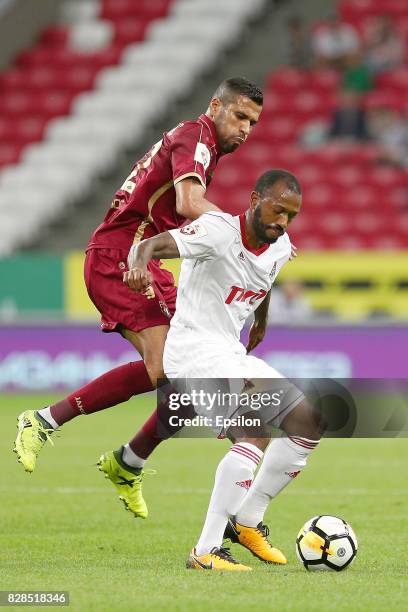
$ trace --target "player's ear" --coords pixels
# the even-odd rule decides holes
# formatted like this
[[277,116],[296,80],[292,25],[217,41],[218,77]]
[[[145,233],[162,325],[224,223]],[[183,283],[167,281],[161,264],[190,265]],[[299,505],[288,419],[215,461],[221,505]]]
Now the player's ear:
[[215,97],[211,99],[209,107],[210,107],[211,117],[214,118],[218,113],[222,105],[222,104],[221,100],[217,97]]
[[251,193],[250,200],[250,205],[251,209],[254,209],[258,204],[261,198],[260,194],[256,191],[252,191]]

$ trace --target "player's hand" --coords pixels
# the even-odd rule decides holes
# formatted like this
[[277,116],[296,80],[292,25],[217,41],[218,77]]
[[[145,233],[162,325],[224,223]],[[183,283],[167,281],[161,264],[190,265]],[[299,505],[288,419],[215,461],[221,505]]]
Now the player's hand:
[[289,259],[290,261],[295,259],[298,255],[297,252],[297,247],[293,244],[291,244],[291,253]]
[[266,323],[261,323],[255,320],[252,324],[249,332],[249,336],[247,345],[246,349],[249,354],[263,339],[265,335],[266,329]]
[[123,278],[123,282],[131,289],[144,295],[149,299],[151,299],[155,297],[153,286],[152,288],[153,279],[152,275],[147,269],[135,267],[124,273]]

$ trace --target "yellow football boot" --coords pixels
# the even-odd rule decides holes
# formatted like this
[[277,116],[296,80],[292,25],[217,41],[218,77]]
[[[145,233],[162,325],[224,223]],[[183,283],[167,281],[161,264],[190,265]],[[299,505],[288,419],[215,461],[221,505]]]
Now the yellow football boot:
[[237,523],[234,519],[230,519],[223,538],[229,539],[234,543],[238,543],[245,547],[255,556],[259,559],[267,563],[281,564],[282,565],[287,563],[287,560],[281,551],[275,547],[268,541],[269,529],[266,525],[260,523],[255,527],[248,527]]
[[142,482],[146,471],[139,469],[133,469],[129,466],[125,465],[121,459],[121,449],[118,451],[110,451],[102,455],[97,464],[99,470],[105,474],[105,478],[109,479],[115,487],[119,494],[119,498],[123,503],[126,509],[136,517],[146,519],[148,516],[148,509],[142,494]]
[[31,473],[34,471],[38,455],[45,444],[48,440],[53,446],[53,443],[50,437],[54,430],[50,427],[47,427],[44,420],[40,418],[34,410],[27,410],[19,415],[17,421],[18,427],[18,431],[13,451],[17,454],[18,462],[22,464],[26,472]]
[[244,565],[235,560],[230,554],[229,549],[223,548],[213,548],[209,553],[199,556],[195,553],[195,547],[191,552],[187,560],[186,565],[187,569],[224,571],[252,571],[252,568]]

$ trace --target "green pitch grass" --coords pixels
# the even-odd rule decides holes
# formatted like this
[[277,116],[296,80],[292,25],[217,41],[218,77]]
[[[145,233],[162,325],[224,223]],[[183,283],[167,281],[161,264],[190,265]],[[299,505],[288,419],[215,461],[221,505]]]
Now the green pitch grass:
[[[53,398],[0,396],[1,463],[0,492],[0,590],[69,590],[71,599],[70,609],[83,611],[150,610],[308,610],[370,611],[407,609],[407,491],[408,440],[324,440],[304,472],[272,503],[267,516],[273,542],[285,552],[289,561],[286,567],[265,566],[236,544],[232,549],[237,558],[253,567],[253,573],[232,575],[186,570],[183,563],[196,541],[204,518],[216,465],[228,446],[227,442],[214,440],[174,440],[162,445],[149,463],[158,473],[145,479],[145,495],[151,513],[148,520],[135,519],[123,510],[110,483],[97,471],[95,464],[101,452],[117,447],[136,430],[152,407],[152,401],[134,401],[93,416],[80,418],[64,427],[53,448],[49,445],[44,449],[34,474],[26,475],[11,452],[17,414],[25,408],[45,406]],[[307,519],[319,513],[339,515],[349,521],[357,533],[360,549],[355,563],[343,573],[307,573],[296,560],[294,542],[298,530]]]

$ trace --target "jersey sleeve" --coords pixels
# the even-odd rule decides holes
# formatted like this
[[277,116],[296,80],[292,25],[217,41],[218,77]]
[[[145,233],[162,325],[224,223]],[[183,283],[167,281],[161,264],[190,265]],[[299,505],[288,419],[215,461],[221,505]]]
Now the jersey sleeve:
[[169,230],[177,245],[181,258],[206,260],[217,258],[225,252],[229,245],[235,239],[235,230],[221,217],[209,214],[204,214],[190,224],[177,229]]
[[205,189],[207,184],[206,177],[206,171],[210,164],[211,158],[211,154],[209,148],[201,141],[202,131],[202,127],[198,124],[193,127],[189,126],[188,129],[180,128],[174,134],[172,138],[171,149],[171,159],[174,184],[188,177],[196,177]]

